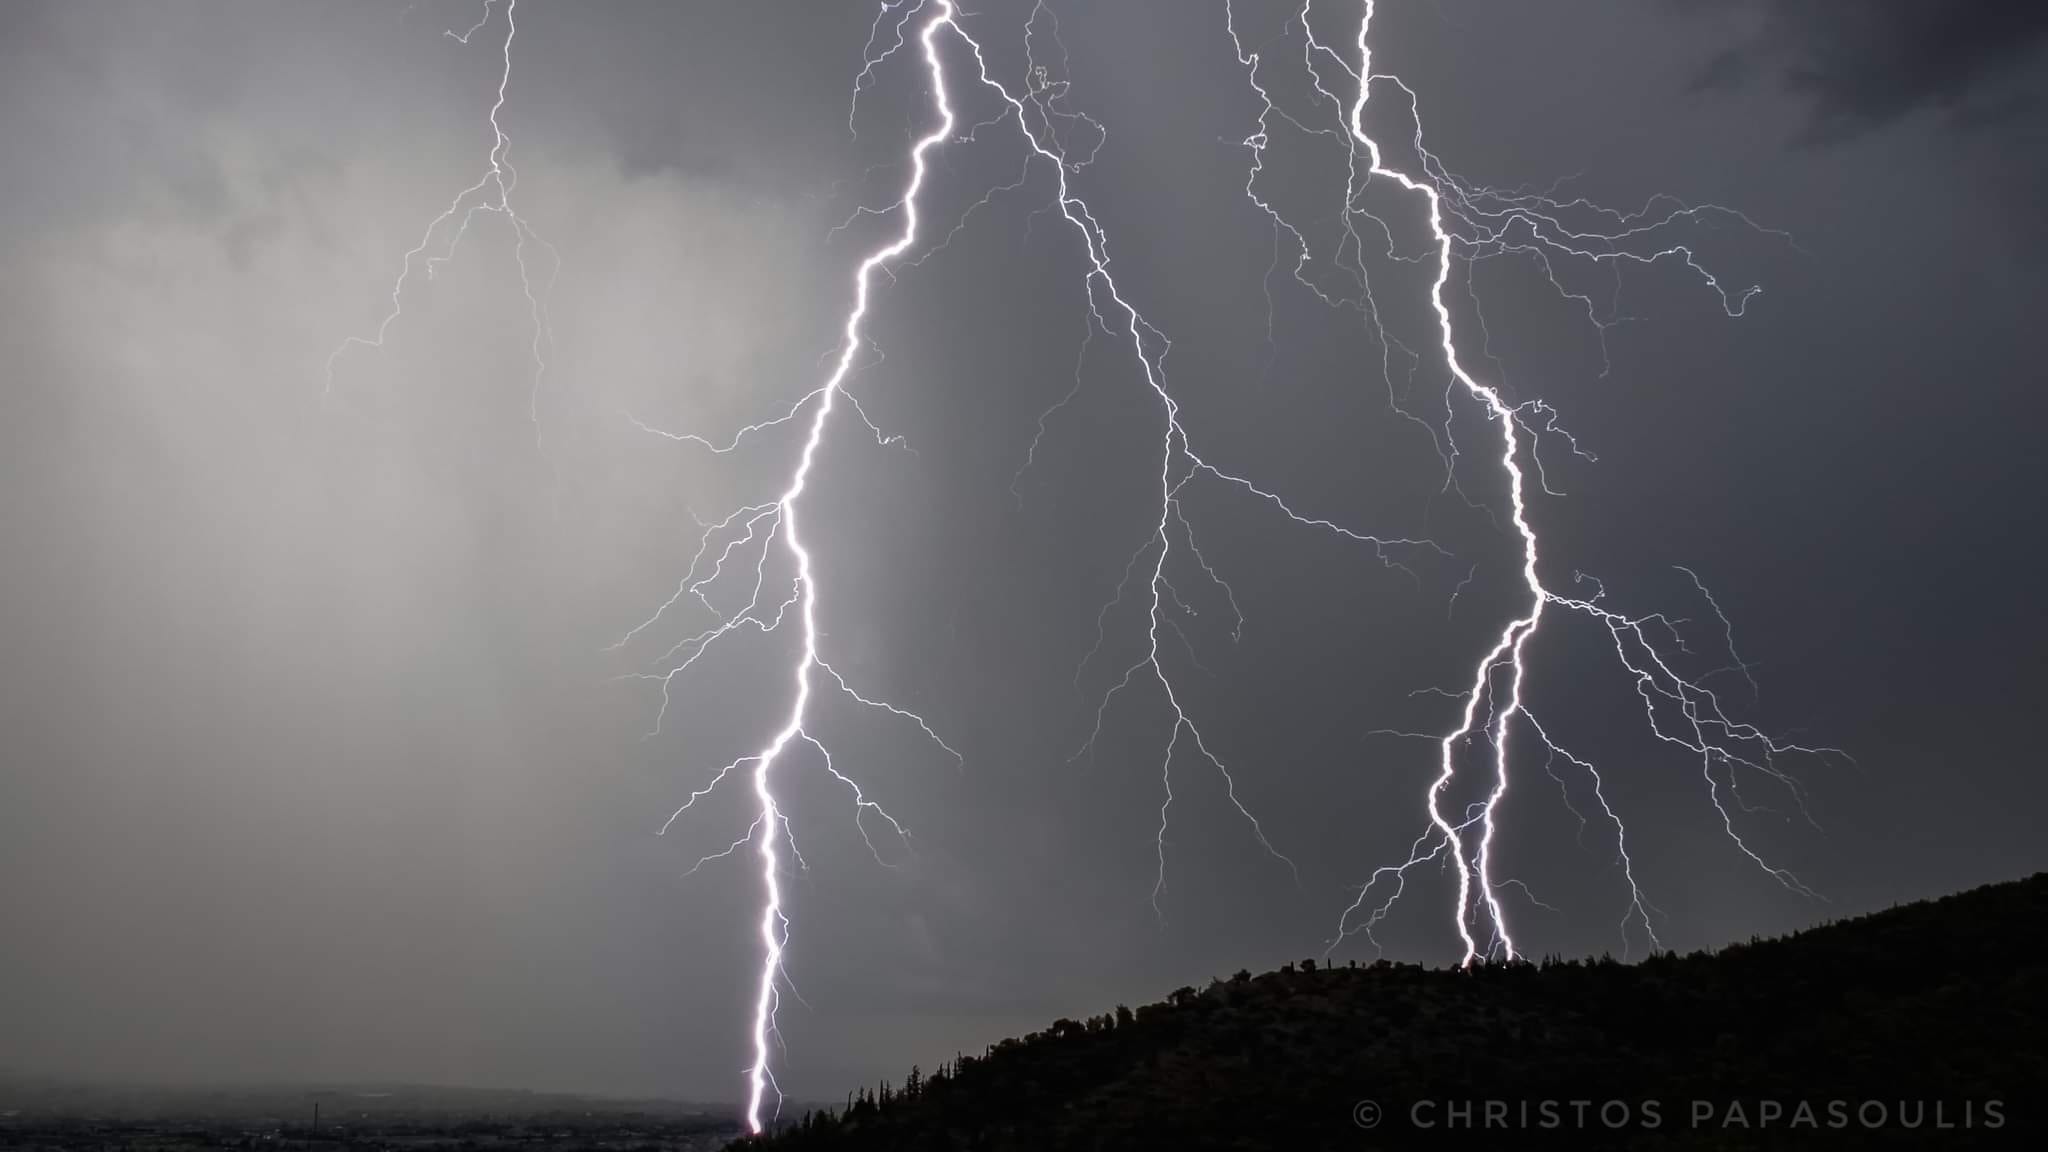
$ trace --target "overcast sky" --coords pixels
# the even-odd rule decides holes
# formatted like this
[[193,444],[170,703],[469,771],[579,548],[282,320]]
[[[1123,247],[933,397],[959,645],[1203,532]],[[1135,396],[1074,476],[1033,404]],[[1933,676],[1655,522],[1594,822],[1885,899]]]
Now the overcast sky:
[[[791,634],[741,636],[678,679],[660,735],[650,668],[706,615],[607,648],[673,591],[698,541],[694,520],[774,497],[797,436],[772,432],[728,457],[635,428],[723,432],[781,411],[824,379],[855,265],[900,222],[877,216],[931,119],[923,72],[907,52],[876,70],[848,115],[874,8],[869,4],[523,3],[502,121],[520,177],[514,196],[558,254],[545,375],[533,391],[513,232],[482,216],[437,275],[415,274],[381,349],[352,348],[322,374],[343,338],[373,332],[421,228],[483,170],[502,10],[465,46],[442,32],[475,23],[479,5],[454,1],[17,3],[0,8],[0,1067],[107,1079],[402,1079],[730,1099],[739,1091],[756,962],[758,874],[743,858],[683,874],[746,829],[745,793],[660,824],[718,765],[758,747],[783,717]],[[1119,285],[1173,341],[1168,380],[1191,436],[1218,463],[1285,494],[1299,509],[1384,535],[1431,536],[1453,557],[1387,567],[1224,486],[1190,487],[1184,506],[1245,619],[1210,584],[1179,584],[1189,615],[1167,641],[1184,704],[1299,874],[1265,855],[1199,759],[1174,761],[1162,914],[1151,908],[1162,755],[1171,725],[1157,688],[1120,695],[1090,756],[1072,760],[1117,672],[1144,650],[1137,599],[1097,615],[1156,515],[1159,413],[1125,344],[1090,342],[1075,399],[1019,478],[1041,413],[1076,385],[1082,257],[1013,127],[940,152],[921,254],[994,187],[943,251],[877,285],[869,350],[850,385],[869,415],[910,450],[833,425],[804,520],[829,659],[862,689],[925,715],[963,765],[891,717],[822,700],[834,760],[912,829],[909,846],[860,843],[847,791],[804,757],[783,773],[808,864],[790,883],[791,977],[779,1060],[791,1092],[835,1097],[1055,1018],[1321,952],[1355,887],[1421,832],[1435,746],[1373,729],[1442,731],[1455,707],[1418,689],[1456,684],[1520,602],[1498,478],[1473,451],[1448,492],[1427,433],[1388,410],[1381,349],[1356,311],[1324,307],[1283,272],[1270,223],[1243,194],[1258,106],[1212,2],[1060,5],[1071,103],[1108,136],[1077,179],[1115,245]],[[1793,0],[1382,3],[1374,62],[1416,91],[1433,152],[1481,184],[1546,186],[1631,208],[1660,191],[1737,208],[1797,240],[1726,226],[1699,241],[1718,273],[1765,287],[1740,320],[1679,264],[1629,271],[1606,338],[1527,261],[1489,261],[1471,279],[1491,338],[1462,351],[1519,399],[1544,398],[1595,463],[1546,442],[1545,579],[1598,577],[1618,608],[1690,619],[1701,661],[1717,660],[1718,624],[1675,564],[1698,571],[1730,618],[1761,690],[1730,708],[1774,732],[1837,747],[1855,763],[1801,761],[1813,820],[1738,811],[1741,831],[1826,899],[1788,893],[1722,835],[1695,763],[1649,734],[1603,631],[1560,617],[1532,645],[1528,700],[1545,725],[1606,778],[1666,945],[1712,947],[2047,866],[2040,756],[2028,743],[2044,680],[2040,323],[2044,20],[2038,5]],[[1625,893],[1605,828],[1582,834],[1538,755],[1502,812],[1501,852],[1521,943],[1532,952],[1620,952]],[[1264,188],[1327,242],[1343,153],[1329,139],[1276,132]],[[1389,956],[1456,960],[1445,877],[1425,870],[1379,936]],[[1298,33],[1268,4],[1237,6],[1246,41],[1265,45],[1276,102],[1313,117]],[[1028,5],[982,2],[968,22],[1013,84]],[[1325,37],[1349,45],[1355,15],[1318,5]],[[986,94],[962,91],[963,124],[993,114]]]

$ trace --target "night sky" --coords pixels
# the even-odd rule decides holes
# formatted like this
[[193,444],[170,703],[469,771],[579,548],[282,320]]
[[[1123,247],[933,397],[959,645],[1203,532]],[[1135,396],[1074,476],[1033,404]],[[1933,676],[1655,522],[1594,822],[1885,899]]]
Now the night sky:
[[[431,280],[416,271],[383,349],[332,350],[377,328],[403,254],[486,160],[503,9],[465,46],[479,3],[44,2],[0,7],[0,1068],[118,1080],[408,1080],[734,1099],[747,1061],[761,878],[745,853],[684,873],[747,829],[749,793],[724,789],[656,833],[720,765],[760,747],[785,715],[795,633],[739,633],[677,679],[657,736],[658,689],[630,677],[712,619],[699,605],[608,651],[676,588],[705,520],[777,496],[803,439],[798,422],[721,455],[645,433],[629,419],[718,438],[786,410],[829,372],[861,257],[893,236],[906,152],[933,123],[925,72],[911,49],[875,68],[848,123],[873,4],[522,3],[505,108],[520,211],[561,256],[537,255],[553,334],[537,394],[511,228],[484,215]],[[1172,342],[1165,378],[1198,451],[1315,517],[1443,548],[1388,553],[1290,522],[1239,488],[1197,478],[1181,496],[1205,555],[1238,601],[1185,568],[1162,653],[1186,708],[1291,870],[1264,851],[1210,767],[1181,744],[1155,915],[1155,845],[1171,710],[1143,679],[1114,699],[1086,756],[1099,701],[1146,645],[1142,579],[1099,616],[1157,517],[1161,412],[1119,327],[1089,339],[1081,247],[1011,123],[935,150],[914,264],[880,277],[850,392],[895,444],[836,417],[803,502],[825,656],[860,690],[925,716],[962,763],[898,720],[825,692],[808,729],[913,835],[862,844],[849,792],[804,751],[777,769],[806,870],[786,880],[791,939],[778,1074],[791,1094],[824,1097],[1051,1021],[1323,952],[1357,886],[1421,834],[1436,745],[1378,731],[1445,732],[1474,661],[1524,601],[1491,425],[1455,399],[1453,487],[1430,431],[1390,410],[1383,346],[1357,308],[1327,306],[1291,277],[1292,244],[1244,194],[1258,107],[1216,1],[1057,5],[1067,105],[1107,130],[1075,184],[1108,233],[1119,287]],[[1666,946],[1709,947],[2048,868],[2035,731],[2043,678],[2041,255],[2048,250],[2048,11],[2032,3],[1384,0],[1373,61],[1414,89],[1432,153],[1466,181],[1636,209],[1657,192],[1741,210],[1687,236],[1728,287],[1763,286],[1738,320],[1683,263],[1557,274],[1607,325],[1513,254],[1459,267],[1452,290],[1467,366],[1570,431],[1539,442],[1549,487],[1530,496],[1549,587],[1597,577],[1615,610],[1677,618],[1699,673],[1726,663],[1721,627],[1679,564],[1712,589],[1757,680],[1716,679],[1733,717],[1855,758],[1795,758],[1811,821],[1766,779],[1744,779],[1741,835],[1822,897],[1791,893],[1729,842],[1693,758],[1653,737],[1605,630],[1561,613],[1530,644],[1526,703],[1556,740],[1599,766]],[[1527,952],[1619,955],[1628,893],[1584,784],[1523,742],[1498,832],[1504,903]],[[1258,187],[1310,240],[1309,279],[1337,287],[1344,145],[1276,122]],[[1387,319],[1425,359],[1391,383],[1442,435],[1446,374],[1428,355],[1426,266],[1367,255]],[[1322,127],[1291,5],[1238,2],[1235,21],[1280,109]],[[1391,958],[1454,963],[1449,873],[1423,867],[1376,936]],[[984,1],[964,19],[1005,83],[1023,83],[1026,4]],[[964,129],[997,112],[958,40],[941,41]],[[1374,199],[1399,256],[1430,253],[1416,199]],[[1359,15],[1349,0],[1318,0],[1318,34],[1349,50]],[[1373,123],[1398,139],[1412,122],[1382,85]]]

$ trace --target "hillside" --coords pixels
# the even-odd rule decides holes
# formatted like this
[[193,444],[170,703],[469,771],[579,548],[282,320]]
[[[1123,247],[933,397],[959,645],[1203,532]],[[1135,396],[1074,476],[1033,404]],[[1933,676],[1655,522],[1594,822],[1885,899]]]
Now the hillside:
[[[1306,963],[1176,991],[1164,1002],[1053,1026],[858,1098],[837,1115],[799,1118],[773,1138],[742,1142],[749,1152],[892,1150],[1649,1147],[1662,1148],[2028,1146],[2037,1135],[2048,1078],[2048,959],[2048,873],[1720,951],[1623,964],[1607,960],[1495,966],[1464,972],[1385,963],[1328,968]],[[1485,1128],[1486,1100],[1502,1101],[1499,1126]]]

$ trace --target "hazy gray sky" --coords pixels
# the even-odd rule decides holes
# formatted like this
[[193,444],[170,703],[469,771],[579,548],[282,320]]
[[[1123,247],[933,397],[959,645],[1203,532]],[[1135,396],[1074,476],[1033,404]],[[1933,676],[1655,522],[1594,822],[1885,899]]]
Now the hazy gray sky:
[[[724,458],[631,425],[723,432],[782,410],[824,378],[855,263],[894,223],[906,143],[931,122],[908,54],[878,69],[847,129],[872,4],[522,3],[503,123],[524,215],[557,248],[547,370],[529,420],[528,310],[510,230],[484,216],[432,279],[415,274],[383,350],[351,350],[325,392],[322,363],[348,335],[375,329],[401,257],[489,149],[502,31],[469,1],[17,3],[0,8],[0,1067],[121,1079],[388,1078],[731,1098],[746,1060],[759,879],[749,862],[683,875],[745,827],[744,796],[725,797],[654,834],[711,771],[757,746],[782,718],[789,635],[743,637],[678,680],[661,735],[644,681],[700,611],[619,653],[605,647],[645,617],[688,566],[700,518],[774,496],[797,440],[773,434]],[[1431,535],[1456,559],[1418,565],[1415,579],[1218,487],[1186,500],[1205,550],[1244,608],[1242,639],[1213,587],[1168,655],[1214,748],[1299,882],[1261,850],[1200,761],[1177,759],[1162,925],[1149,905],[1167,724],[1157,691],[1118,696],[1093,756],[1071,761],[1113,679],[1143,648],[1134,600],[1105,616],[1103,653],[1074,684],[1101,607],[1156,513],[1157,415],[1126,346],[1098,334],[1082,363],[1080,390],[1017,480],[1041,414],[1075,384],[1086,311],[1045,170],[975,211],[944,251],[878,285],[871,338],[852,389],[899,448],[841,422],[820,457],[807,534],[834,665],[868,691],[919,710],[966,764],[873,712],[822,702],[835,757],[914,831],[910,850],[879,840],[890,869],[860,843],[845,791],[811,761],[785,772],[793,827],[811,867],[792,880],[785,1088],[830,1096],[1054,1018],[1321,951],[1355,883],[1399,859],[1420,829],[1433,746],[1372,729],[1441,730],[1452,709],[1417,689],[1456,683],[1517,603],[1511,538],[1444,491],[1436,449],[1390,410],[1370,332],[1272,275],[1272,342],[1264,290],[1275,238],[1243,191],[1257,107],[1219,2],[1059,5],[1073,103],[1109,133],[1078,177],[1113,242],[1120,285],[1173,341],[1183,422],[1220,463],[1319,514],[1390,535]],[[1794,0],[1382,4],[1375,63],[1414,87],[1436,156],[1467,179],[1544,186],[1632,208],[1657,190],[1738,207],[1797,240],[1719,229],[1704,255],[1732,284],[1763,283],[1738,321],[1679,266],[1629,273],[1602,351],[1584,316],[1524,261],[1483,263],[1473,279],[1491,339],[1465,351],[1519,395],[1546,399],[1597,464],[1545,445],[1557,496],[1533,501],[1550,578],[1604,580],[1619,607],[1691,620],[1706,652],[1719,638],[1680,563],[1714,588],[1762,691],[1732,704],[1743,719],[1851,752],[1856,765],[1800,764],[1818,826],[1740,812],[1744,834],[1828,898],[1791,895],[1741,857],[1708,807],[1696,764],[1646,731],[1632,687],[1584,620],[1546,629],[1533,650],[1530,707],[1605,769],[1665,942],[1683,949],[1812,923],[2048,865],[2035,825],[2040,759],[2042,18],[2027,4],[1987,4],[1929,25],[1921,4],[1817,5]],[[1520,759],[1501,852],[1555,912],[1504,896],[1536,952],[1618,951],[1625,892],[1596,825],[1581,839],[1538,755]],[[926,202],[935,242],[1024,154],[1013,128],[947,146]],[[1267,185],[1323,242],[1344,161],[1328,139],[1275,133]],[[1441,875],[1421,874],[1380,937],[1393,956],[1455,959]],[[1272,65],[1274,99],[1311,115],[1286,7],[1240,3],[1237,16]],[[968,23],[1019,77],[1025,4],[982,3]],[[1459,465],[1476,502],[1499,507],[1482,459]],[[1326,35],[1348,44],[1355,16],[1324,0]]]

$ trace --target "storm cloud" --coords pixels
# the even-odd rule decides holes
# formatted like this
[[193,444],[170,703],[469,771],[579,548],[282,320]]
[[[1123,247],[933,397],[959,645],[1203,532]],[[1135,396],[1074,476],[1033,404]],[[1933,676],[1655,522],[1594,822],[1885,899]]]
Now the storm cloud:
[[1966,125],[2038,112],[2038,98],[2021,81],[2041,57],[2048,34],[2048,8],[2028,0],[1998,0],[1960,5],[1884,0],[1845,4],[1814,0],[1684,0],[1683,8],[1718,10],[1751,28],[1745,40],[1716,54],[1696,75],[1692,86],[1702,90],[1726,89],[1762,79],[1807,102],[1810,116],[1798,139],[1816,145],[1843,141],[1922,110],[1934,110]]

